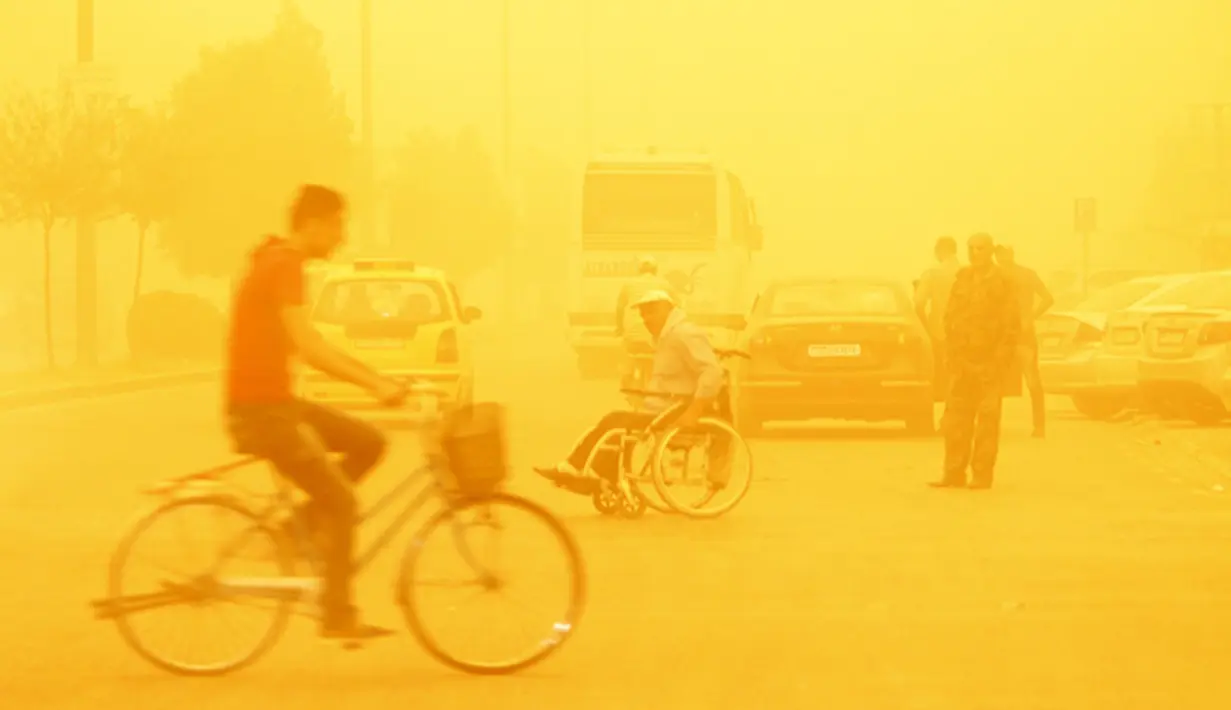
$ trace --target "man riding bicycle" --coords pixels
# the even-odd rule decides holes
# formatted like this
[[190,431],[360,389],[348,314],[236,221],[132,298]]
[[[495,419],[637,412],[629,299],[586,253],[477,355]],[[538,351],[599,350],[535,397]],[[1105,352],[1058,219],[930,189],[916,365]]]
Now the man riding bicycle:
[[[319,527],[327,538],[323,543],[322,635],[328,638],[363,639],[386,635],[389,631],[360,623],[351,598],[350,584],[357,506],[353,486],[380,461],[387,444],[383,435],[371,425],[324,406],[298,399],[292,392],[291,360],[296,357],[317,370],[365,389],[389,407],[403,402],[408,393],[406,386],[382,376],[327,343],[311,323],[304,285],[304,265],[308,260],[328,259],[345,239],[346,201],[340,193],[319,185],[302,186],[291,210],[288,237],[270,236],[255,249],[235,295],[228,343],[225,400],[229,431],[238,449],[265,459],[311,497],[303,514],[312,528]],[[342,454],[340,463],[335,464],[328,454]]]
[[[661,414],[679,402],[674,396],[690,400],[676,418],[662,423],[677,427],[694,427],[700,418],[710,412],[724,386],[725,374],[706,332],[687,320],[684,312],[676,307],[670,295],[664,290],[653,290],[643,294],[632,306],[638,310],[641,319],[654,340],[653,369],[647,391],[667,396],[647,396],[639,411],[613,411],[604,416],[594,428],[587,433],[564,460],[554,466],[534,469],[541,475],[558,484],[578,492],[585,492],[588,480],[581,471],[594,448],[613,430],[637,431],[646,429]],[[604,452],[595,461],[595,471],[614,484],[617,480],[619,455],[615,452]],[[710,486],[721,489],[727,473],[722,466],[712,466],[710,474]],[[717,460],[723,458],[720,450],[711,452]],[[726,442],[714,442],[720,449]]]

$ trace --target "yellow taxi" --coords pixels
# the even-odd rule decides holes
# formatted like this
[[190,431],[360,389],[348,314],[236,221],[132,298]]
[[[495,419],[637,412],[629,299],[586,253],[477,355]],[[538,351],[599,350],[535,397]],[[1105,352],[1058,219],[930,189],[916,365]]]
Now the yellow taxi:
[[1151,314],[1142,327],[1144,352],[1138,364],[1139,387],[1146,408],[1165,417],[1187,419],[1200,424],[1212,424],[1226,419],[1231,408],[1231,270],[1209,273],[1202,281],[1193,285],[1182,306]]
[[[445,404],[463,405],[472,402],[474,382],[472,341],[467,326],[483,316],[477,308],[463,306],[456,288],[443,272],[400,259],[356,259],[352,264],[331,268],[323,279],[311,311],[316,328],[326,339],[382,374],[402,379],[429,382],[450,392]],[[359,388],[311,370],[300,377],[300,395],[306,399],[355,412],[367,418],[381,418],[382,408]]]

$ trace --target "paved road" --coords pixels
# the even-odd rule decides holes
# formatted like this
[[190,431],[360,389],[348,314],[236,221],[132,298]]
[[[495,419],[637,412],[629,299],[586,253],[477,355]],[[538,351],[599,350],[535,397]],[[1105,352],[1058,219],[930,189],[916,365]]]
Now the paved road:
[[[490,679],[466,677],[437,666],[405,636],[351,654],[318,642],[303,621],[265,661],[233,677],[199,681],[167,677],[129,654],[110,627],[90,620],[85,601],[100,592],[109,547],[140,504],[139,485],[224,459],[213,387],[177,389],[0,414],[9,466],[0,481],[0,554],[6,574],[0,597],[6,632],[0,688],[9,706],[60,709],[272,708],[498,707],[511,709],[803,708],[994,710],[1216,708],[1231,702],[1231,572],[1226,551],[1231,540],[1231,505],[1209,476],[1186,477],[1172,447],[1138,428],[1058,418],[1046,443],[1027,439],[1021,402],[1011,403],[999,484],[994,492],[937,492],[922,486],[936,472],[939,444],[880,429],[788,430],[755,445],[760,480],[742,508],[720,521],[692,522],[651,514],[638,522],[598,518],[587,504],[522,474],[513,485],[564,515],[584,546],[591,584],[590,606],[576,637],[556,658],[523,676]],[[543,371],[530,378],[488,374],[486,393],[512,402],[518,463],[552,459],[610,400],[601,385],[560,384],[551,399],[532,389],[562,378]],[[362,599],[374,620],[397,623],[388,585],[393,562],[385,562],[362,585]],[[413,447],[402,444],[371,488],[378,489],[411,459]]]

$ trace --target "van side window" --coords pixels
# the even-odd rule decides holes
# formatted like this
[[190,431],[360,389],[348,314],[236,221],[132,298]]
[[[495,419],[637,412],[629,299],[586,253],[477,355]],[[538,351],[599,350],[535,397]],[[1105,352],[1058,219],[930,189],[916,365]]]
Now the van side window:
[[733,173],[728,172],[731,232],[734,243],[741,246],[745,244],[748,231],[747,229],[749,221],[747,207],[748,199],[740,181]]

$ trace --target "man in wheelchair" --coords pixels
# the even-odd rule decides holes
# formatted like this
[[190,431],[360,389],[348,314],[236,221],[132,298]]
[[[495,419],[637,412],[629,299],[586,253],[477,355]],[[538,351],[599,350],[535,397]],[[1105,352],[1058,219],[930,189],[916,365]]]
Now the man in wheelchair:
[[[665,395],[646,397],[637,411],[614,411],[607,414],[577,444],[564,460],[550,467],[536,467],[535,471],[560,486],[585,495],[591,494],[599,482],[582,471],[596,446],[613,430],[644,431],[665,412],[683,401],[688,402],[677,415],[658,422],[662,426],[685,428],[695,426],[702,416],[712,413],[725,384],[725,373],[706,333],[700,328],[687,320],[684,312],[676,307],[668,293],[662,290],[650,290],[633,303],[654,341],[653,363],[647,391]],[[597,474],[617,484],[620,459],[617,451],[600,451],[592,464]],[[710,466],[709,482],[712,488],[723,488],[729,475],[726,465]],[[723,453],[729,442],[722,441],[712,447],[711,456],[726,461]]]

